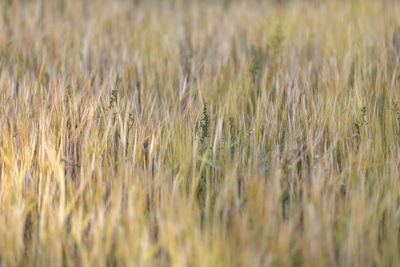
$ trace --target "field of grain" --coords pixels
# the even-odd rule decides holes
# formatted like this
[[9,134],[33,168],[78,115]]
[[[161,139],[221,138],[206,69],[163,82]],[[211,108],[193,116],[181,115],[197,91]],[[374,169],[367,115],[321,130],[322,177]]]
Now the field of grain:
[[393,0],[219,0],[135,0],[3,0],[0,6],[0,266],[400,266],[400,2]]

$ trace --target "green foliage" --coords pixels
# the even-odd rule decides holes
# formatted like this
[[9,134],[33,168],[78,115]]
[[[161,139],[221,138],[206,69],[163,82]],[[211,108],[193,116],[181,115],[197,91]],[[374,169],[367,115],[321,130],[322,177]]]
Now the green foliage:
[[278,24],[276,27],[271,41],[273,54],[276,56],[280,54],[282,49],[282,45],[284,38],[283,30],[281,24]]
[[116,90],[112,90],[110,94],[109,107],[109,109],[112,109],[117,102],[117,92]]
[[399,127],[400,127],[400,109],[397,102],[398,101],[392,100],[392,111],[393,111]]
[[237,132],[234,121],[233,117],[229,117],[229,126],[230,138],[231,144],[234,144],[236,141],[236,136]]
[[129,113],[128,124],[128,129],[130,130],[132,128],[134,121],[134,117],[132,113]]
[[235,150],[235,145],[237,141],[237,130],[234,121],[233,117],[229,117],[229,126],[230,140],[231,152],[232,156]]
[[361,115],[356,120],[354,123],[354,126],[356,130],[356,134],[357,138],[361,139],[361,131],[362,127],[366,126],[367,124],[366,118],[367,108],[365,105],[364,107],[362,107],[360,111],[361,113]]
[[253,83],[257,83],[259,79],[263,69],[264,68],[265,60],[267,56],[266,51],[263,49],[259,47],[253,47],[251,51],[252,51],[252,56],[250,73],[251,73]]
[[201,135],[200,139],[201,143],[205,144],[206,143],[206,139],[210,136],[209,129],[210,123],[210,119],[207,108],[207,103],[205,102],[204,101],[202,115],[203,115],[201,121],[200,120]]

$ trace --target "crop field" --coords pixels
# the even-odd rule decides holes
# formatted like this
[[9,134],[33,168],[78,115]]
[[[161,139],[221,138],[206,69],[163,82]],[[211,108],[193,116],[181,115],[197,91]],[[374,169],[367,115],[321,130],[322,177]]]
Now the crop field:
[[400,266],[400,0],[122,0],[1,0],[0,5],[0,266],[342,266]]

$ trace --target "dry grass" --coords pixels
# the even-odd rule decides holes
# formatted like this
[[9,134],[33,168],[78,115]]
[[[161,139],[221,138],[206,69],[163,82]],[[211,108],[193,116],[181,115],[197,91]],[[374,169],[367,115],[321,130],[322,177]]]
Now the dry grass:
[[190,1],[67,0],[8,1],[0,1],[0,133],[0,266],[7,266],[161,266],[400,266],[400,109],[400,3],[394,0],[314,1]]

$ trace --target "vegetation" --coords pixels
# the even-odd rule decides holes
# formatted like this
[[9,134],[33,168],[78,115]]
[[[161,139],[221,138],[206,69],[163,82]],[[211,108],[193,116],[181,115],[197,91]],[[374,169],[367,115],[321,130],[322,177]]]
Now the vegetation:
[[400,2],[393,0],[318,0],[250,0],[166,1],[90,0],[84,1],[64,0],[0,1],[0,212],[0,266],[383,266],[400,266],[400,73]]

